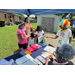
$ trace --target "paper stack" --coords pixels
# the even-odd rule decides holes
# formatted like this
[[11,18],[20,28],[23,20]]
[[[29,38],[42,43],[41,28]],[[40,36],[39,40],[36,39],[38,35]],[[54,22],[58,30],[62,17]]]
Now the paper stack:
[[50,46],[46,46],[44,49],[46,51],[50,51],[52,54],[55,50],[56,52],[56,48],[54,48]]

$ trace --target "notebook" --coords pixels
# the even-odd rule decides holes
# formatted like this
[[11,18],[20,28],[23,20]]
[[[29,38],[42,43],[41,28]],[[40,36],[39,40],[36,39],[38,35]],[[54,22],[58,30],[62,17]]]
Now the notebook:
[[47,44],[43,42],[38,42],[38,44],[42,46],[46,46]]
[[46,51],[50,51],[52,54],[55,50],[56,52],[56,48],[54,48],[50,46],[46,46],[44,49]]

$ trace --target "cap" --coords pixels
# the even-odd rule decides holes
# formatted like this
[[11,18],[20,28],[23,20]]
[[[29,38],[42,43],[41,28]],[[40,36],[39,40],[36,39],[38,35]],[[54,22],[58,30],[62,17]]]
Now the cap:
[[19,23],[18,26],[20,26],[26,23],[24,21],[23,23]]

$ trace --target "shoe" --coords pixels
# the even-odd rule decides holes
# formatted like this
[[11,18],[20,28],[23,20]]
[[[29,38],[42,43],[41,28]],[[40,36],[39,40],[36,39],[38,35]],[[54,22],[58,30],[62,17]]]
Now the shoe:
[[25,50],[23,48],[19,48],[19,51]]
[[19,50],[20,51],[22,51],[20,47]]

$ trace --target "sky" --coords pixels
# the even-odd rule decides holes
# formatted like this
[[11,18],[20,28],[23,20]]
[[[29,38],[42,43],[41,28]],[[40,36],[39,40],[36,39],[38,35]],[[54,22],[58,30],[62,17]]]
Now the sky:
[[[30,17],[35,17],[35,15],[30,15]],[[26,17],[27,17],[27,15],[23,15]]]

